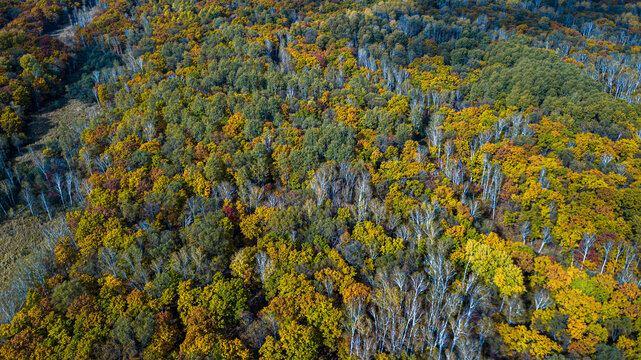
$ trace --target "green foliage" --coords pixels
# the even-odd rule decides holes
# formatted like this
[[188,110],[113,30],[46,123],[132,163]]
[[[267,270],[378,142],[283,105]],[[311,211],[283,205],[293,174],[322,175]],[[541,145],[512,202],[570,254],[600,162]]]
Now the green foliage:
[[[108,0],[85,7],[69,1],[6,0],[0,4],[0,211],[3,227],[0,266],[21,254],[4,249],[33,232],[41,244],[9,270],[16,279],[0,283],[0,359],[244,359],[638,358],[641,353],[639,246],[641,227],[639,87],[638,4],[555,1],[533,2],[299,1],[263,2]],[[29,232],[13,219],[31,217],[34,223],[59,218]],[[75,112],[59,111],[53,101],[65,97]],[[41,139],[42,128],[47,121],[59,127]],[[31,124],[35,111],[46,115]],[[75,25],[61,30],[70,16]]]
[[604,302],[608,300],[610,293],[607,289],[600,285],[596,279],[587,277],[588,276],[583,276],[574,280],[571,284],[572,287],[581,291],[585,294],[590,296],[601,302]]
[[638,111],[629,105],[618,101],[602,92],[602,86],[581,72],[577,66],[565,62],[554,53],[529,47],[526,38],[516,37],[506,41],[502,41],[489,46],[485,58],[489,66],[481,72],[478,82],[473,85],[470,94],[472,98],[497,100],[508,106],[515,106],[522,109],[533,107],[541,108],[547,111],[561,115],[569,115],[572,119],[566,125],[578,128],[614,134],[609,128],[625,121],[638,125],[639,117]]

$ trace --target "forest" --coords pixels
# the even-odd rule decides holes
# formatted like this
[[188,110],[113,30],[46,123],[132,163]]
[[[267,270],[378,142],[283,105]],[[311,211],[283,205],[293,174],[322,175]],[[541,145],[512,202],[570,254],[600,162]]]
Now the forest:
[[0,360],[51,359],[309,360],[574,359],[641,359],[641,3],[630,0],[288,0],[1,0],[0,5]]

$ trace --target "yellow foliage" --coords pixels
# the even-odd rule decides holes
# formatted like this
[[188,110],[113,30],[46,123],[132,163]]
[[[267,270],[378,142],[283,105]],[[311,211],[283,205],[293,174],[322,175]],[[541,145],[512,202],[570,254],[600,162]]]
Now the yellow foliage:
[[254,271],[256,248],[254,247],[246,247],[236,252],[232,258],[230,265],[230,269],[233,275],[242,279],[246,285],[251,282]]
[[582,338],[584,333],[587,329],[587,325],[582,319],[577,316],[570,316],[570,317],[568,321],[568,330],[573,339],[578,339]]
[[336,114],[336,121],[342,122],[356,129],[359,125],[359,117],[362,111],[362,109],[349,106],[338,106],[335,108]]
[[377,226],[369,221],[363,221],[358,223],[357,223],[352,234],[353,239],[361,243],[366,246],[375,246],[384,254],[392,254],[403,248],[403,244],[401,239],[395,239],[386,235],[382,226]]
[[563,349],[559,345],[534,329],[528,329],[522,325],[511,327],[507,324],[501,323],[496,327],[508,351],[516,352],[520,354],[529,354],[537,359],[541,359],[555,352],[559,352]]
[[473,239],[468,239],[463,248],[465,254],[470,263],[471,269],[483,279],[487,283],[496,285],[502,297],[508,297],[516,294],[520,294],[525,291],[523,275],[521,269],[513,263],[511,258],[508,252],[502,248],[502,241],[495,235],[482,236],[480,241]]
[[242,138],[242,132],[244,128],[246,120],[239,114],[237,113],[230,116],[226,123],[223,127],[223,131],[228,137],[232,138],[237,137]]

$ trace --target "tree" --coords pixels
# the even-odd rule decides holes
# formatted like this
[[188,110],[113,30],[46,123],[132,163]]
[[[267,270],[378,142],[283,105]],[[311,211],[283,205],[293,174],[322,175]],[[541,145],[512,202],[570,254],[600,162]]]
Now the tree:
[[308,326],[300,325],[293,321],[285,324],[280,331],[280,340],[275,340],[272,336],[268,336],[265,344],[261,347],[260,352],[261,358],[268,359],[284,359],[309,360],[318,358],[318,344],[315,339],[312,329]]
[[234,279],[228,280],[224,279],[220,273],[216,273],[213,277],[211,284],[203,288],[193,288],[190,280],[181,283],[178,288],[178,308],[181,318],[185,322],[193,315],[192,312],[200,308],[208,311],[208,315],[212,322],[212,326],[217,330],[222,330],[230,326],[238,319],[240,312],[246,309],[247,291],[242,285],[242,281],[238,279]]
[[537,359],[541,359],[550,354],[561,351],[561,347],[556,343],[535,330],[529,330],[524,326],[521,325],[512,327],[506,324],[498,324],[497,329],[502,338],[505,345],[508,351],[524,354],[529,354]]
[[0,127],[4,132],[6,134],[10,135],[17,134],[21,132],[23,123],[19,116],[15,112],[14,110],[9,107],[5,107],[0,116]]

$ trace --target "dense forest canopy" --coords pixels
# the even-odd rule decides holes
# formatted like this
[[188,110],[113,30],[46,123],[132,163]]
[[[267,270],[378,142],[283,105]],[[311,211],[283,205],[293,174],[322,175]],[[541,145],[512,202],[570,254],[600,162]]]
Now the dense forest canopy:
[[[198,0],[5,0],[0,3],[0,227],[6,246],[0,246],[0,359],[473,359],[496,358],[547,359],[641,359],[641,22],[641,3],[631,1],[521,0],[370,0],[348,1]],[[57,135],[43,138],[39,129],[45,123]],[[82,117],[65,111],[79,103]],[[63,120],[43,122],[53,112]]]

